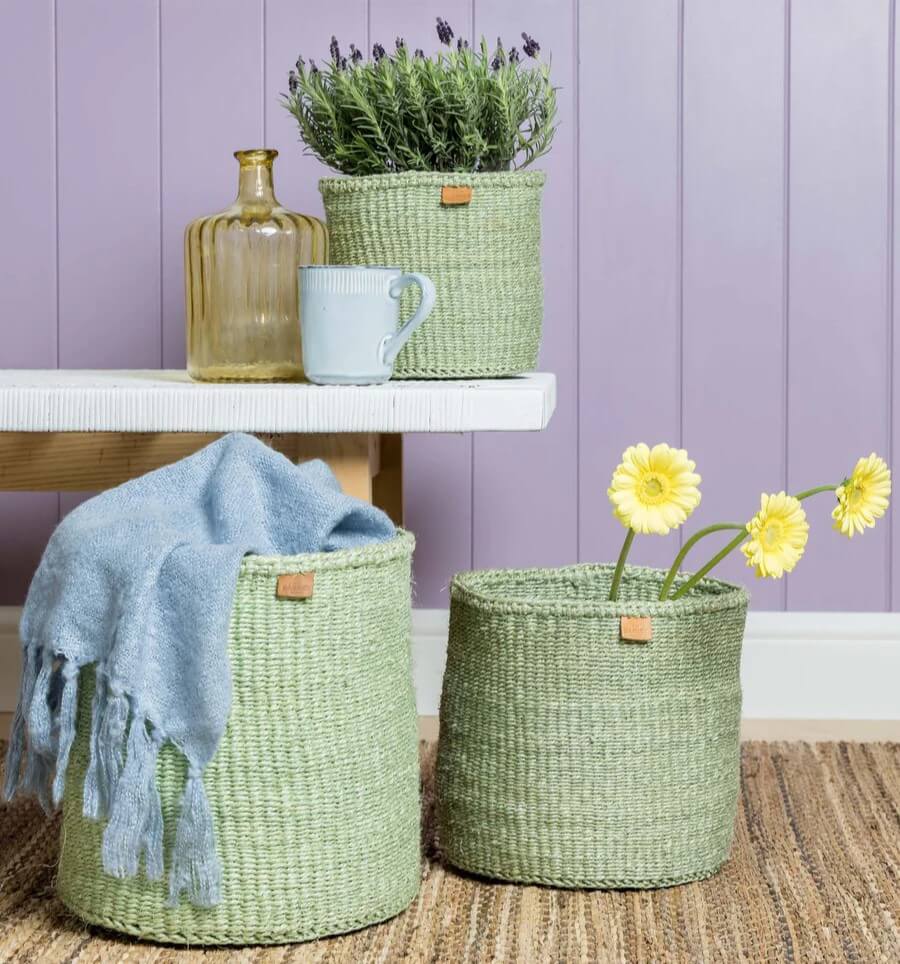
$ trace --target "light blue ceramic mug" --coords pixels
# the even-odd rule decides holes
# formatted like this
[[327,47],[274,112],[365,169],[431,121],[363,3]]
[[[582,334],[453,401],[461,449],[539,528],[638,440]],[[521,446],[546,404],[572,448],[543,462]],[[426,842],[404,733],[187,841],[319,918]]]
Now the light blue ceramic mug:
[[[390,379],[394,362],[401,348],[432,311],[435,301],[435,288],[430,279],[419,273],[406,273],[392,267],[313,265],[298,268],[303,361],[306,378],[317,384],[368,384],[385,382]],[[414,315],[398,331],[400,295],[411,284],[417,284],[421,291],[420,305]]]

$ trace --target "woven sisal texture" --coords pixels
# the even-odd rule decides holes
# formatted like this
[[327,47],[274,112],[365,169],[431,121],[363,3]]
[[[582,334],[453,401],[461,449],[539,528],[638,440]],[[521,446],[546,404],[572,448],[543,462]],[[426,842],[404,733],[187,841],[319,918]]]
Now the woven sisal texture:
[[[321,179],[320,186],[328,222],[331,263],[394,266],[428,275],[436,285],[437,299],[434,311],[400,352],[394,368],[394,377],[430,379],[496,377],[519,374],[536,368],[543,315],[543,288],[540,249],[540,203],[545,174],[526,172],[459,174],[421,172]],[[441,205],[442,186],[471,186],[473,196],[469,205]],[[409,291],[401,299],[401,318],[412,314],[418,296]]]
[[[441,725],[436,778],[439,826],[445,853],[454,865],[489,877],[570,887],[660,887],[711,876],[727,858],[732,838],[739,778],[740,656],[747,603],[745,590],[707,579],[680,601],[658,603],[663,571],[628,567],[616,603],[607,602],[613,567],[584,565],[548,570],[505,570],[459,574],[452,582],[449,646],[441,705]],[[621,616],[649,618],[653,640],[645,643],[620,640]]]
[[[38,807],[26,801],[0,808],[0,960],[7,962],[147,962],[273,964],[356,964],[406,962],[549,964],[640,962],[659,964],[795,962],[900,961],[900,744],[750,744],[743,746],[741,796],[732,858],[718,875],[708,880],[659,891],[577,891],[494,883],[458,874],[437,861],[429,794],[425,798],[426,859],[420,896],[406,912],[386,923],[347,936],[283,948],[228,950],[180,950],[133,943],[126,938],[88,929],[69,915],[52,894],[59,821],[46,821]],[[430,781],[430,752],[425,765],[426,791]]]
[[[413,537],[405,532],[388,542],[340,552],[290,557],[247,557],[242,565],[231,620],[229,650],[233,688],[232,712],[221,745],[204,775],[223,870],[222,903],[211,909],[167,905],[167,881],[116,880],[103,872],[100,861],[102,826],[81,816],[81,788],[87,763],[91,686],[83,688],[63,812],[59,893],[66,906],[88,921],[159,941],[194,944],[275,943],[344,932],[384,919],[406,908],[417,893],[420,873],[418,740],[410,661],[410,566]],[[170,854],[185,777],[185,759],[168,744],[160,755],[157,776],[166,828],[165,851]],[[278,574],[311,571],[315,574],[311,599],[276,599]]]

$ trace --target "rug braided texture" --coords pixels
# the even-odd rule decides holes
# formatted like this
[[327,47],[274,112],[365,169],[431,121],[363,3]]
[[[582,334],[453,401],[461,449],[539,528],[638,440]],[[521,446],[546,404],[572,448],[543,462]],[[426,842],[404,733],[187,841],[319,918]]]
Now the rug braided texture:
[[490,883],[455,872],[441,864],[433,830],[431,788],[434,748],[424,747],[425,837],[422,889],[413,907],[393,920],[347,936],[307,944],[265,948],[181,949],[143,944],[85,927],[71,918],[53,895],[59,825],[28,801],[0,807],[0,962],[210,961],[271,962],[637,962],[900,961],[900,744],[794,743],[748,743],[743,745],[741,794],[733,855],[720,873],[709,880],[658,891],[587,892]]

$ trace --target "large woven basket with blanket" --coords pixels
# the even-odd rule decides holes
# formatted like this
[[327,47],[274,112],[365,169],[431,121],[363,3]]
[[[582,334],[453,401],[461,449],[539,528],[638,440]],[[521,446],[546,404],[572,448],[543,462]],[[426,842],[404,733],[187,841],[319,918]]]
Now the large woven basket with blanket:
[[[413,536],[402,532],[389,541],[355,549],[289,557],[247,556],[242,564],[230,622],[228,653],[232,673],[233,701],[225,734],[203,777],[222,868],[221,901],[210,908],[183,901],[171,907],[167,882],[140,875],[120,880],[104,872],[101,860],[103,825],[82,815],[82,783],[88,765],[93,671],[82,669],[77,729],[65,794],[58,890],[63,902],[83,920],[148,939],[181,944],[256,944],[305,940],[352,930],[386,919],[404,909],[416,896],[420,879],[419,784],[416,717],[410,667],[410,566]],[[165,830],[164,851],[171,852],[186,775],[186,759],[169,743],[160,749],[156,772]],[[276,598],[279,575],[314,572],[310,598]]]
[[438,826],[441,850],[454,865],[489,877],[567,887],[628,888],[658,887],[711,876],[727,858],[732,838],[739,784],[740,656],[747,604],[745,590],[707,578],[678,601],[657,602],[665,572],[629,566],[616,602],[608,602],[613,567],[584,565],[558,569],[464,573],[453,579],[448,659],[444,682],[436,776]]

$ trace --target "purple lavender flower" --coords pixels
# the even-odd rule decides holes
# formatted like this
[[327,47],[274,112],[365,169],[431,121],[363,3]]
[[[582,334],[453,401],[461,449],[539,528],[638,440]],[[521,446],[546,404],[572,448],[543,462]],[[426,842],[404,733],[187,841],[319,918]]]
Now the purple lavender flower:
[[532,58],[536,58],[541,49],[539,43],[532,37],[525,32],[522,32],[521,36],[523,41],[523,49],[526,55]]
[[512,47],[508,52],[508,61],[510,64],[519,63],[520,61],[520,56],[518,51],[516,47]]
[[397,36],[395,39],[395,49],[398,51],[405,47],[405,39],[401,36]]
[[457,42],[457,48],[460,53],[465,49],[469,49],[469,42],[460,37]]
[[418,59],[425,59],[424,51],[420,48],[416,48],[414,52],[414,57]]
[[330,48],[329,46],[332,63],[339,64],[341,56],[339,45],[336,36],[331,36]]
[[494,57],[491,63],[491,66],[494,71],[498,71],[505,63],[505,55],[501,39],[498,35]]
[[351,43],[350,46],[350,60],[353,64],[357,64],[363,60],[364,58],[362,51],[357,48],[355,44]]
[[381,61],[386,55],[385,48],[380,43],[376,42],[373,46],[372,56],[376,63]]
[[437,16],[437,26],[436,28],[438,37],[440,42],[448,46],[450,45],[450,41],[454,37],[454,33],[448,22]]
[[293,70],[289,71],[288,85],[290,93],[296,93],[298,88],[299,84],[297,73]]

